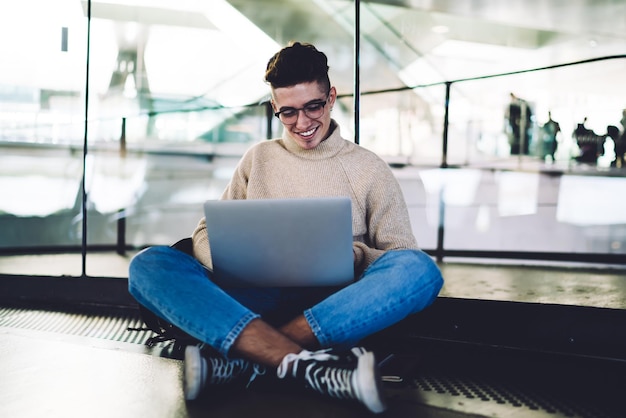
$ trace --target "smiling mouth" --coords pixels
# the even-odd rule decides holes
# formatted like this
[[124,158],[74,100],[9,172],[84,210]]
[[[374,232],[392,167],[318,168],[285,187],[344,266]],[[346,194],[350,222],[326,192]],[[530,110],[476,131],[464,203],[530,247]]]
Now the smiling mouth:
[[317,127],[314,128],[307,131],[301,132],[298,134],[302,137],[308,137],[306,138],[313,136],[313,135],[316,131],[319,128]]

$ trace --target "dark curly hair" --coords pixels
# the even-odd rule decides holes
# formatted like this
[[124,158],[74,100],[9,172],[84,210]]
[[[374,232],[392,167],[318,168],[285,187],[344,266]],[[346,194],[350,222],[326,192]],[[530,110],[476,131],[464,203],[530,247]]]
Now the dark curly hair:
[[323,53],[315,48],[312,44],[296,42],[292,42],[274,55],[268,62],[265,75],[265,81],[269,83],[272,88],[290,87],[300,83],[311,82],[318,82],[323,90],[327,92],[330,90],[330,81],[328,75],[329,70],[327,56]]

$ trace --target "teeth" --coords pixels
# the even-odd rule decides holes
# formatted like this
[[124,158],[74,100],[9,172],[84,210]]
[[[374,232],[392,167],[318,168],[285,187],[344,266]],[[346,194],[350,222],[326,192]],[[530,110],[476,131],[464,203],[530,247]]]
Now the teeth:
[[299,134],[302,136],[309,136],[313,134],[315,130],[315,128],[308,131],[304,132],[302,132]]

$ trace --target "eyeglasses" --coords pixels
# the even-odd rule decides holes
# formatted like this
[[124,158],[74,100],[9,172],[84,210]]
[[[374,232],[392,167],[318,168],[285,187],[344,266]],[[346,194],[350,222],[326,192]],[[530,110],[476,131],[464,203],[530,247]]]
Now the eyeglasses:
[[324,113],[324,108],[328,101],[328,95],[325,100],[317,100],[307,103],[304,107],[300,108],[296,108],[286,107],[279,111],[273,114],[278,118],[285,124],[292,124],[296,123],[299,115],[299,111],[303,111],[306,116],[311,119],[317,119],[321,117]]

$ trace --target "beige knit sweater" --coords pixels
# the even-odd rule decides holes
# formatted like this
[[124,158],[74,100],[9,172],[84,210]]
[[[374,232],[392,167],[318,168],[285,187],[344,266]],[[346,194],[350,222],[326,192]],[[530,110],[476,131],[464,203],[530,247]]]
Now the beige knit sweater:
[[[253,199],[349,196],[352,201],[352,211],[355,261],[355,276],[359,276],[367,266],[386,251],[396,249],[417,249],[417,243],[411,229],[408,212],[402,192],[396,179],[386,163],[371,151],[341,137],[339,126],[333,123],[336,127],[330,137],[311,150],[304,150],[286,135],[282,138],[259,143],[249,149],[241,159],[229,184],[222,195],[222,199]],[[203,217],[193,233],[194,254],[205,266],[212,268],[206,225]]]

